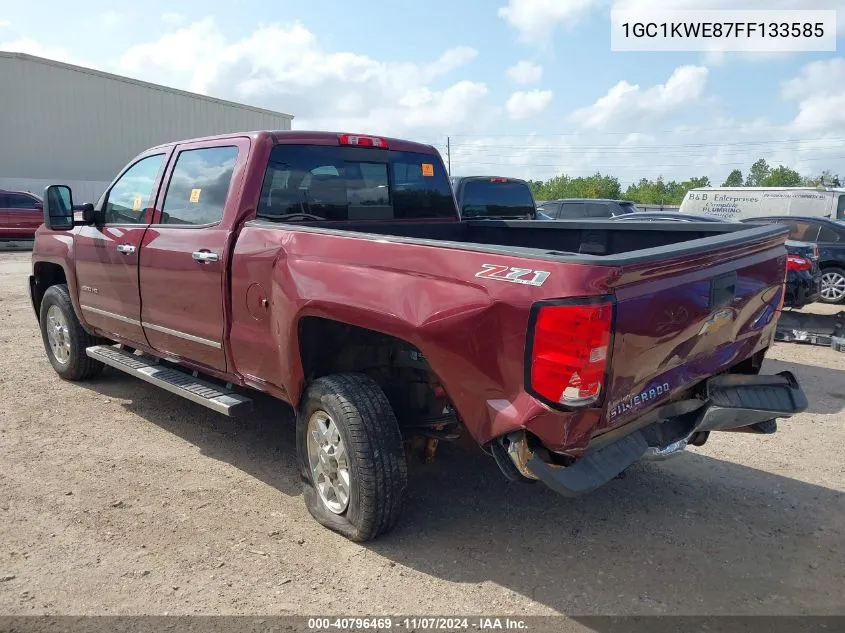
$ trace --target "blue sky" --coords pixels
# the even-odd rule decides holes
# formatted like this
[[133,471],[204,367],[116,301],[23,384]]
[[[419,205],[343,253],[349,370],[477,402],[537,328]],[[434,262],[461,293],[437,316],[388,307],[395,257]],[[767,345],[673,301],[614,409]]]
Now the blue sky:
[[[579,175],[600,171],[616,174],[626,183],[641,177],[683,178],[705,174],[720,182],[734,166],[745,170],[757,157],[788,164],[809,175],[828,168],[845,174],[845,61],[839,52],[778,55],[610,52],[610,7],[649,8],[651,0],[399,0],[389,3],[359,0],[165,2],[150,0],[123,8],[91,0],[66,10],[62,1],[8,3],[0,12],[0,49],[22,51],[292,113],[295,126],[399,135],[434,143],[445,151],[445,138],[452,138],[454,173],[491,173],[540,178],[563,172]],[[742,8],[841,8],[838,18],[845,21],[845,0],[747,0]],[[662,0],[666,8],[737,8],[729,1]]]

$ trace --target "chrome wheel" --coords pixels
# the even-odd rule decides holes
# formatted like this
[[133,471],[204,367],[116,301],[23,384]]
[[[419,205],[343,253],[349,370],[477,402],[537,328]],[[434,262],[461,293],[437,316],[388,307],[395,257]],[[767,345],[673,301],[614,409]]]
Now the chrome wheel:
[[348,506],[350,490],[350,471],[348,458],[345,447],[337,426],[328,414],[323,411],[316,411],[310,417],[307,429],[307,450],[313,483],[324,505],[334,514],[342,514]]
[[845,299],[845,275],[839,272],[833,271],[823,272],[822,279],[821,297],[830,302],[839,302]]
[[58,362],[63,365],[69,362],[71,354],[71,343],[68,322],[63,313],[57,305],[51,305],[47,313],[46,324],[46,331],[49,344],[53,355]]

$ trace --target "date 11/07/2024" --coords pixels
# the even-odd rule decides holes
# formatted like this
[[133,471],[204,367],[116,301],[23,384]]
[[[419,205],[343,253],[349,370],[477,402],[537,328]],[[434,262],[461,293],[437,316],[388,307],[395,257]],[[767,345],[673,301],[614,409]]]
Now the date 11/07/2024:
[[427,631],[502,630],[515,630],[528,631],[528,624],[523,620],[507,617],[404,617],[400,618],[378,617],[320,618],[308,618],[307,626],[309,630],[316,632],[329,631],[383,631],[390,630]]

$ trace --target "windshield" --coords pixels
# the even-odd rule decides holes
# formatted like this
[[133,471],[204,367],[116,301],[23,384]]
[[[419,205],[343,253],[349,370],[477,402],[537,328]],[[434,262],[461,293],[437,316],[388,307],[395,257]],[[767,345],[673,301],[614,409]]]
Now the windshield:
[[623,214],[624,213],[631,213],[640,212],[640,210],[634,203],[623,202],[619,204]]
[[528,217],[534,217],[536,210],[530,190],[525,183],[518,181],[493,181],[485,179],[467,180],[461,194],[461,212],[463,218],[500,217],[511,217],[515,216]]
[[451,187],[441,161],[436,155],[357,147],[280,144],[272,150],[264,180],[257,212],[259,219],[283,220],[302,215],[307,219],[340,221],[353,220],[377,220],[419,218],[458,218]]

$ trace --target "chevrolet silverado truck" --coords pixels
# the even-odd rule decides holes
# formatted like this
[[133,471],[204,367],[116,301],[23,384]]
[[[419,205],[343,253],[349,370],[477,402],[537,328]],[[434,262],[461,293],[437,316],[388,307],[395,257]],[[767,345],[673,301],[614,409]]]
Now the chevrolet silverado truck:
[[792,374],[760,375],[782,306],[786,265],[786,227],[717,224],[639,225],[461,219],[441,157],[433,147],[392,138],[304,131],[263,131],[168,143],[142,152],[123,169],[96,204],[84,204],[75,221],[71,188],[53,184],[44,191],[44,225],[37,230],[29,288],[49,362],[63,380],[92,380],[106,365],[229,416],[249,416],[255,392],[267,393],[295,409],[298,460],[306,507],[319,523],[359,542],[374,538],[395,526],[406,494],[408,457],[415,450],[430,458],[439,442],[466,439],[477,443],[512,481],[542,482],[567,497],[591,492],[645,456],[662,457],[705,442],[711,432],[775,433],[778,418],[788,418],[808,406],[801,387]]

